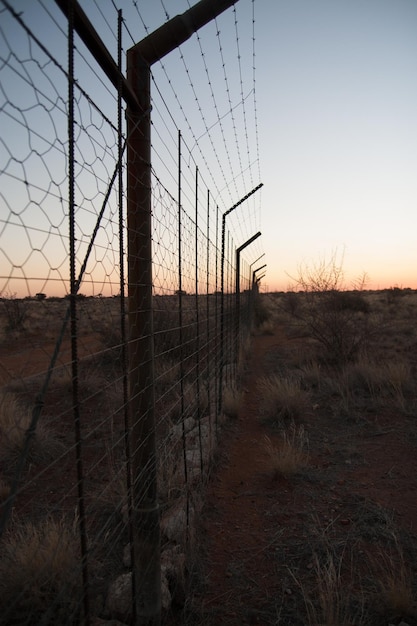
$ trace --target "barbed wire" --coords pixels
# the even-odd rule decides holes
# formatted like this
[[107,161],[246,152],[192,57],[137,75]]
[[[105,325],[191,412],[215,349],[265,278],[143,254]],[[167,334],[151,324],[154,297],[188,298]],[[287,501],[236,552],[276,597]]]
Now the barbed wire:
[[[183,125],[183,140],[189,147],[190,156],[195,150],[199,155],[193,158],[195,162],[201,161],[201,169],[210,177],[210,183],[206,183],[213,191],[224,211],[233,204],[238,196],[246,194],[248,174],[251,187],[255,177],[254,166],[256,166],[256,180],[260,178],[259,147],[259,139],[256,104],[255,55],[255,3],[251,0],[252,22],[251,42],[245,46],[251,50],[252,59],[250,68],[243,68],[240,48],[239,17],[235,6],[233,23],[236,54],[234,56],[237,67],[239,90],[235,102],[232,101],[232,88],[228,78],[235,72],[228,67],[229,62],[225,56],[220,25],[217,17],[215,35],[217,42],[219,63],[216,70],[213,53],[206,52],[202,37],[197,31],[195,35],[202,67],[215,115],[213,123],[208,121],[205,111],[207,103],[201,102],[201,94],[185,55],[180,50],[171,54],[177,55],[185,75],[191,97],[187,100],[173,82],[170,68],[175,66],[175,62],[162,59],[158,64],[152,75],[154,90],[153,106],[162,120],[167,114],[177,132]],[[250,216],[244,216],[242,212],[236,219],[238,229],[242,230],[242,237],[248,236],[259,224],[260,220],[257,214],[260,205],[251,199]],[[247,164],[243,165],[237,120],[235,112],[240,109],[242,113],[242,130],[241,135],[244,139]],[[191,123],[190,105],[196,109],[202,122],[203,132],[197,135]],[[232,123],[234,148],[232,152],[224,131],[224,122],[229,115]],[[224,97],[219,90],[215,91],[212,75],[213,70],[223,75],[224,83]],[[249,136],[249,121],[246,103],[251,96],[253,102],[252,133],[254,140],[252,146]],[[150,31],[138,3],[133,3],[142,26],[148,35]],[[161,2],[161,20],[167,21],[172,17],[165,2]],[[219,138],[223,148],[224,158],[220,156],[219,149],[220,145],[214,131],[219,128]],[[251,85],[245,91],[244,76],[250,73]],[[227,109],[221,113],[220,100],[226,99]],[[212,162],[208,162],[207,155],[210,151],[214,155],[215,169]],[[172,98],[181,117],[177,118],[172,105]],[[232,42],[228,41],[227,50],[230,59]],[[202,139],[207,139],[208,151],[203,148]],[[167,99],[166,83],[169,87],[171,99]],[[175,131],[172,135],[173,147],[175,144]],[[223,166],[223,162],[227,163],[228,174]],[[237,183],[241,184],[242,191],[240,193]],[[169,152],[175,155],[175,147]],[[164,83],[159,78],[161,71]],[[188,8],[193,4],[187,0]],[[223,195],[226,190],[228,199]],[[210,67],[206,61],[210,58]],[[179,68],[177,63],[176,70],[177,74]],[[158,102],[154,99],[157,94]],[[230,195],[233,187],[233,196]],[[165,162],[165,168],[169,169]]]

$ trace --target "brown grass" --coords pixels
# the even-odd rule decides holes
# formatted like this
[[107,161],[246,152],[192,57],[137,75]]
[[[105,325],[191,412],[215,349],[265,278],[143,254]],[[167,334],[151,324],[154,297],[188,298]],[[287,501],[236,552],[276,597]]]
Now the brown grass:
[[308,625],[313,626],[323,625],[330,626],[364,626],[368,623],[365,614],[365,608],[362,600],[356,608],[351,607],[352,596],[350,587],[342,577],[342,561],[337,559],[330,549],[320,559],[316,553],[313,559],[313,569],[315,576],[315,585],[312,590],[307,591],[301,583],[301,588],[308,618]]
[[77,609],[78,599],[77,589],[79,585],[79,556],[75,528],[63,520],[57,521],[49,518],[37,524],[28,522],[9,531],[1,542],[0,577],[0,610],[4,620],[9,613],[10,623],[41,623],[41,615],[49,614],[49,623],[59,624],[67,622],[68,617]]
[[239,410],[242,400],[242,393],[235,386],[230,386],[225,389],[223,395],[223,403],[222,407],[223,409],[223,413],[228,417],[235,418],[238,416]]
[[398,409],[405,410],[407,405],[407,396],[411,395],[415,387],[413,380],[410,366],[406,361],[397,359],[378,362],[374,359],[363,357],[356,363],[352,364],[346,368],[345,372],[347,384],[351,390],[357,389],[361,389],[370,395],[374,401],[386,403],[388,401]]
[[379,550],[372,564],[375,574],[378,590],[377,594],[379,609],[383,611],[387,616],[392,616],[401,615],[415,618],[417,615],[417,607],[416,600],[413,593],[413,573],[405,558],[404,553],[398,541],[394,537],[395,550],[391,553],[387,551]]
[[297,427],[294,423],[288,429],[283,431],[280,438],[277,442],[273,442],[268,436],[264,436],[264,460],[265,466],[269,472],[272,472],[274,477],[283,476],[289,476],[297,473],[307,465],[308,461],[308,437],[302,425]]
[[310,404],[310,395],[302,388],[299,380],[286,377],[281,377],[277,375],[261,378],[258,384],[258,388],[261,395],[261,411],[265,421],[273,423],[282,419],[288,419],[292,420],[302,417],[308,409]]

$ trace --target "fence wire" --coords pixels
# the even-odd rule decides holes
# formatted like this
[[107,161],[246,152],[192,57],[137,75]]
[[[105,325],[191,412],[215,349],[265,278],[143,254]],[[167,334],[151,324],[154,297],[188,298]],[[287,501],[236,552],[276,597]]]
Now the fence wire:
[[[224,415],[224,391],[236,386],[241,348],[250,332],[256,290],[246,258],[241,261],[240,298],[236,300],[236,234],[227,228],[224,251],[221,246],[222,212],[185,142],[181,143],[171,118],[153,124],[155,165],[152,172],[152,295],[151,354],[132,347],[128,322],[126,186],[126,133],[121,95],[99,71],[89,52],[79,43],[71,14],[68,20],[54,7],[40,3],[21,13],[5,0],[0,1],[0,224],[0,625],[88,624],[97,618],[117,619],[131,623],[152,623],[143,608],[143,597],[154,597],[167,614],[173,598],[180,602],[185,592],[186,560],[204,486]],[[129,416],[129,354],[136,349],[139,369],[149,373],[138,385],[152,389],[155,420],[153,433],[142,428],[147,416]],[[141,545],[141,511],[135,510],[133,494],[156,490],[157,509],[145,523],[153,520],[157,546]],[[156,549],[159,589],[150,588],[153,564]],[[122,17],[119,11],[118,60],[121,67]],[[144,456],[154,437],[155,456]],[[138,459],[148,459],[138,473]],[[140,437],[133,439],[131,431],[139,429]],[[133,567],[139,553],[140,567]]]

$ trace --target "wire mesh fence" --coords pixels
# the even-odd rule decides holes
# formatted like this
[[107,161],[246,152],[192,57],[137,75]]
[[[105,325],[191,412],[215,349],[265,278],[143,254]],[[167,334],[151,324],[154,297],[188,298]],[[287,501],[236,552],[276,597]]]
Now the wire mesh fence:
[[[75,2],[68,2],[69,16],[42,2],[22,13],[4,0],[0,4],[0,118],[1,228],[0,241],[1,343],[0,372],[0,624],[76,624],[114,618],[131,623],[158,623],[161,607],[168,609],[173,597],[184,594],[185,563],[194,520],[198,514],[200,486],[205,482],[221,424],[223,391],[236,383],[240,347],[250,331],[252,306],[257,293],[249,264],[243,259],[236,279],[236,247],[232,231],[227,229],[222,247],[221,212],[193,159],[193,153],[166,124],[154,125],[155,143],[151,146],[160,170],[152,169],[151,300],[132,312],[129,266],[126,176],[127,158],[122,79],[118,88],[99,72],[91,55],[77,38]],[[118,66],[122,77],[122,15],[118,14]],[[137,335],[134,324],[148,314],[149,325]]]

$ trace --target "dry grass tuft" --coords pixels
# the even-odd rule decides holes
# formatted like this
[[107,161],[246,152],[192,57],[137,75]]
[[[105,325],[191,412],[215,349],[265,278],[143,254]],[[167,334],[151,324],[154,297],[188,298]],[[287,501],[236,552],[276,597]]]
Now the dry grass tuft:
[[58,521],[48,518],[39,524],[27,523],[10,531],[3,539],[1,545],[0,572],[0,610],[4,619],[9,617],[10,623],[42,623],[42,616],[49,615],[45,623],[63,624],[68,617],[76,611],[79,600],[78,588],[79,584],[79,556],[75,528],[62,520]]
[[404,361],[396,360],[390,360],[386,362],[377,362],[366,358],[362,358],[355,364],[350,365],[346,371],[347,380],[351,389],[357,388],[362,389],[368,393],[375,400],[383,399],[384,401],[389,400],[398,408],[402,409],[406,409],[406,397],[413,391],[414,385],[410,365]]
[[374,567],[378,588],[378,604],[384,611],[387,616],[400,615],[411,617],[417,617],[417,607],[413,593],[413,574],[410,567],[407,564],[402,550],[397,541],[395,541],[396,549],[394,554],[390,554],[381,550],[376,556],[374,560]]
[[366,614],[363,597],[354,603],[351,585],[346,582],[342,575],[343,558],[338,560],[329,548],[321,559],[316,553],[313,558],[313,569],[315,582],[312,588],[307,588],[294,574],[290,572],[302,593],[307,613],[307,625],[312,626],[364,626],[369,624]]
[[274,477],[294,475],[306,466],[308,462],[308,451],[309,443],[307,434],[302,425],[298,427],[292,424],[290,428],[282,432],[280,440],[275,443],[266,435],[264,439],[265,443],[264,447],[265,457],[264,461],[267,469],[272,472]]
[[310,395],[302,388],[299,379],[283,378],[275,375],[260,379],[258,386],[261,396],[261,411],[266,422],[274,422],[280,419],[288,419],[293,420],[304,415],[310,404]]
[[235,419],[238,415],[239,411],[242,401],[242,393],[232,385],[224,390],[223,397],[223,413],[227,416]]

